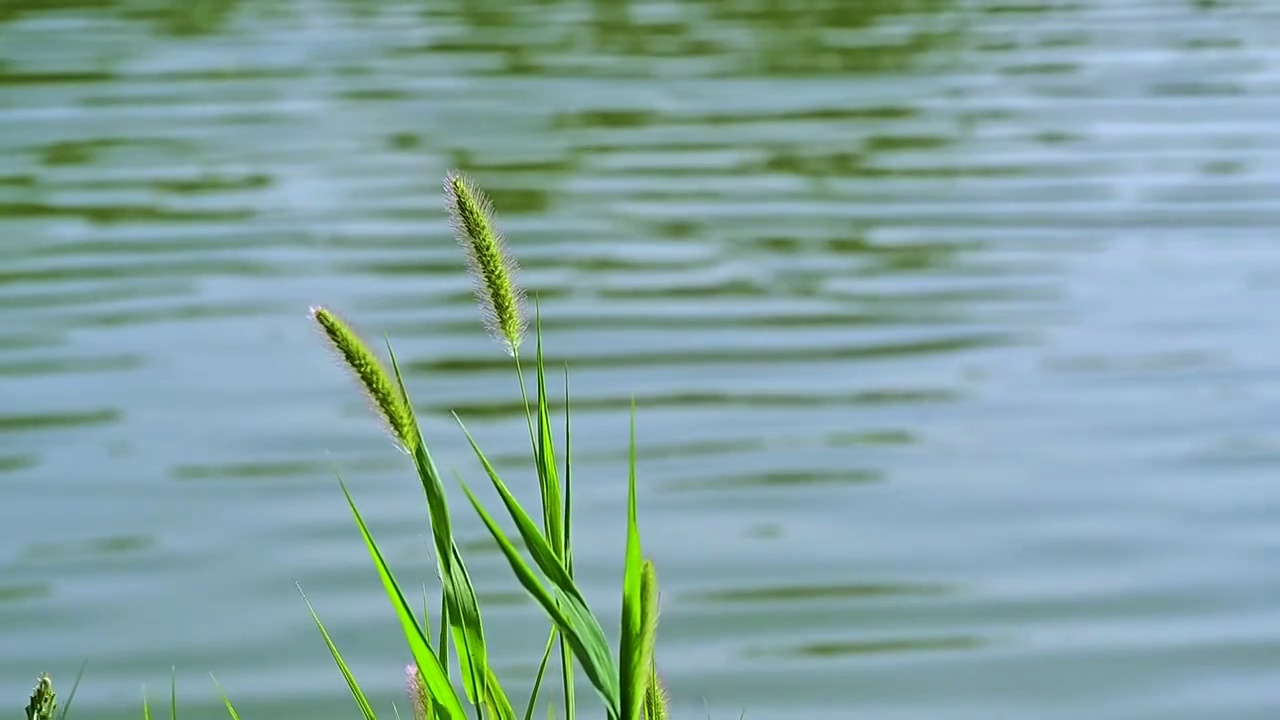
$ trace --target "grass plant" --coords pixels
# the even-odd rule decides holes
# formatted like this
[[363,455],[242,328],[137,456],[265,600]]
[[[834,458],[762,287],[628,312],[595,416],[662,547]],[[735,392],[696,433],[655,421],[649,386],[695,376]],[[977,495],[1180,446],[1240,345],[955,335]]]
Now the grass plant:
[[[457,415],[456,421],[497,494],[525,552],[464,481],[459,487],[501,551],[517,581],[550,619],[547,641],[531,688],[520,694],[502,683],[493,670],[481,612],[474,586],[455,538],[446,486],[423,436],[395,354],[387,341],[385,362],[348,323],[326,306],[312,307],[311,318],[332,350],[354,377],[396,445],[410,456],[424,495],[440,585],[437,632],[433,639],[427,612],[417,613],[384,557],[340,475],[338,481],[414,661],[406,668],[406,684],[413,720],[530,720],[538,706],[542,682],[557,648],[562,690],[559,713],[568,720],[578,717],[575,678],[579,669],[596,692],[607,720],[665,720],[668,716],[666,695],[658,676],[655,652],[659,592],[654,564],[643,556],[636,505],[635,406],[632,402],[628,470],[628,494],[620,625],[616,652],[610,647],[603,626],[574,579],[572,532],[572,471],[567,370],[564,382],[563,452],[556,451],[539,319],[535,315],[534,398],[530,398],[520,351],[529,323],[525,296],[517,282],[518,267],[495,223],[492,205],[475,183],[460,173],[450,172],[443,181],[446,209],[466,257],[486,327],[512,358],[529,435],[533,473],[539,486],[540,522],[521,505]],[[350,670],[305,593],[303,599],[364,720],[377,720],[377,711]],[[65,713],[54,718],[56,704],[51,681],[43,674],[27,708],[27,720],[65,720]],[[232,720],[240,717],[219,684],[218,690]],[[143,718],[150,720],[151,710],[144,691]],[[170,714],[176,720],[176,692]]]

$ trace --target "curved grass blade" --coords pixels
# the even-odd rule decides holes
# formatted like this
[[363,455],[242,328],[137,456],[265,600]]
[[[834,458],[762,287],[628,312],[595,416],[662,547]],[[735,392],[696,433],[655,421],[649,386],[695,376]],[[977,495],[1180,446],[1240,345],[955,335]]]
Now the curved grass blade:
[[505,534],[465,484],[463,490],[502,551],[518,580],[526,590],[544,609],[570,644],[579,662],[604,702],[611,718],[619,718],[619,702],[616,670],[610,656],[608,645],[598,622],[574,596],[557,589],[553,596],[541,583]]
[[412,609],[399,587],[357,509],[346,486],[339,476],[339,482],[371,556],[388,597],[402,626],[402,630],[426,687],[439,708],[445,713],[446,720],[466,720],[466,714],[445,670],[441,665],[422,629],[417,622]]
[[346,682],[351,693],[365,720],[376,720],[376,716],[367,699],[324,626],[302,588],[298,585],[299,590],[324,641]]
[[[478,706],[486,695],[484,687],[487,676],[487,653],[478,601],[468,572],[454,541],[449,510],[443,482],[427,447],[420,435],[413,447],[412,458],[426,497],[447,615],[443,622],[451,629],[468,700]],[[404,399],[403,405],[416,433],[418,426],[415,413],[409,400],[397,359],[388,340],[387,349],[397,386]],[[441,642],[441,665],[447,669],[447,651]]]
[[552,546],[538,530],[532,519],[509,490],[465,426],[455,414],[457,420],[473,450],[500,496],[511,517],[515,522],[522,539],[537,565],[554,585],[574,598],[585,607],[586,601],[561,563]]

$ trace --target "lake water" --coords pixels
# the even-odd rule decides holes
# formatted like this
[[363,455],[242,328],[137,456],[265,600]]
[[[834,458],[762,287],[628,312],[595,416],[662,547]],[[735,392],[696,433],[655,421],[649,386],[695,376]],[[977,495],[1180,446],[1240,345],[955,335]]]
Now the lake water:
[[[441,207],[440,178],[456,166],[488,188],[543,311],[550,360],[572,367],[578,575],[612,630],[620,579],[628,400],[637,397],[642,528],[664,585],[660,659],[679,717],[752,718],[1215,720],[1280,717],[1280,312],[1280,22],[1271,0],[687,0],[384,0],[4,0],[0,12],[0,693],[15,713],[42,669],[66,691],[82,659],[89,663],[76,706],[88,717],[138,717],[143,683],[163,713],[172,665],[186,716],[219,717],[213,672],[247,718],[351,718],[357,713],[293,583],[300,583],[382,709],[399,702],[406,649],[332,473],[340,469],[402,580],[412,587],[432,578],[421,489],[307,321],[309,304],[332,305],[372,337],[392,337],[442,467],[485,482],[447,411],[457,410],[524,499],[535,499],[514,377],[504,352],[484,334]],[[456,489],[451,493],[501,674],[523,694],[541,649],[544,627]]]

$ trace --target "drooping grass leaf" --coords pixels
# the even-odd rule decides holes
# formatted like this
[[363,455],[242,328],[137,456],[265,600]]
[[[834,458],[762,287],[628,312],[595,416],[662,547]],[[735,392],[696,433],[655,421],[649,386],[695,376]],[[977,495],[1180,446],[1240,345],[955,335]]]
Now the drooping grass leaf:
[[505,534],[467,486],[463,485],[464,492],[497,543],[521,585],[544,609],[570,644],[579,662],[604,701],[611,718],[619,718],[619,704],[616,669],[611,658],[607,642],[597,621],[583,605],[576,601],[576,596],[557,589],[554,595],[545,588]]
[[298,585],[299,590],[318,629],[338,668],[343,676],[364,720],[376,720],[376,716],[354,676],[348,667],[302,588]]
[[466,714],[445,670],[441,665],[422,629],[416,621],[412,609],[394,578],[356,507],[345,484],[339,479],[341,486],[381,580],[385,591],[401,624],[402,630],[426,687],[433,699],[443,711],[445,720],[466,720]]

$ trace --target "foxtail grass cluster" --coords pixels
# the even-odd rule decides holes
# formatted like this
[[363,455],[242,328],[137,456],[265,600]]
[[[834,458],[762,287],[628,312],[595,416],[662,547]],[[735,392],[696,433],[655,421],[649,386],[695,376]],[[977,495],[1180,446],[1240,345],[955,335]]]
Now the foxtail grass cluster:
[[[577,717],[576,671],[580,670],[593,687],[609,720],[667,720],[667,696],[658,675],[655,654],[659,593],[654,564],[643,556],[636,510],[635,408],[633,403],[628,470],[628,496],[619,641],[616,654],[574,577],[572,526],[572,475],[568,381],[565,377],[564,452],[557,451],[550,412],[540,326],[536,329],[536,396],[530,401],[518,352],[527,327],[523,294],[515,282],[516,265],[495,225],[491,203],[471,180],[453,171],[445,178],[446,209],[463,247],[487,327],[512,355],[529,435],[533,468],[540,492],[540,523],[523,508],[463,424],[458,423],[515,529],[525,554],[464,481],[460,488],[503,555],[518,583],[551,620],[548,635],[532,686],[518,704],[494,672],[477,595],[455,537],[445,485],[423,437],[399,366],[388,342],[385,362],[339,315],[324,306],[311,307],[311,319],[360,387],[396,443],[409,454],[424,494],[440,584],[437,632],[433,638],[428,613],[417,614],[392,572],[340,476],[339,483],[407,643],[412,662],[407,665],[405,683],[412,720],[468,720],[470,706],[478,720],[530,720],[538,705],[540,689],[556,646],[563,693],[559,712],[568,720]],[[375,720],[378,716],[304,592],[303,599],[364,720]],[[66,708],[56,718],[57,701],[48,675],[41,675],[26,710],[26,720],[65,720]],[[232,720],[240,718],[220,685],[224,705]],[[175,682],[171,690],[170,720],[177,720]],[[151,719],[151,708],[144,687],[143,720]],[[453,671],[455,664],[462,693],[458,692]]]
[[[529,400],[518,351],[527,328],[523,294],[515,281],[517,265],[496,226],[490,201],[470,179],[451,171],[444,182],[447,211],[465,254],[486,326],[513,357],[529,431],[534,471],[540,490],[541,522],[536,522],[515,497],[459,418],[458,422],[526,549],[527,557],[465,482],[460,488],[494,540],[523,589],[545,611],[551,627],[538,670],[519,717],[531,718],[554,649],[558,644],[565,719],[576,718],[575,670],[580,669],[594,688],[610,720],[666,720],[666,694],[658,678],[655,651],[659,590],[653,564],[643,557],[637,520],[634,411],[632,407],[624,579],[621,596],[622,621],[616,655],[610,648],[602,626],[575,581],[573,563],[569,402],[565,397],[564,453],[556,452],[539,325],[537,332],[535,399]],[[313,321],[362,387],[398,444],[410,453],[425,496],[440,580],[439,634],[432,639],[427,617],[418,617],[384,559],[343,482],[342,488],[414,659],[407,669],[406,686],[414,720],[466,720],[468,704],[492,720],[516,720],[516,703],[492,670],[482,618],[474,587],[456,543],[445,486],[424,441],[396,359],[388,343],[388,360],[385,364],[349,325],[325,307],[312,308]],[[312,615],[365,720],[373,720],[376,714],[312,608]],[[456,659],[463,693],[455,690],[451,659]]]

